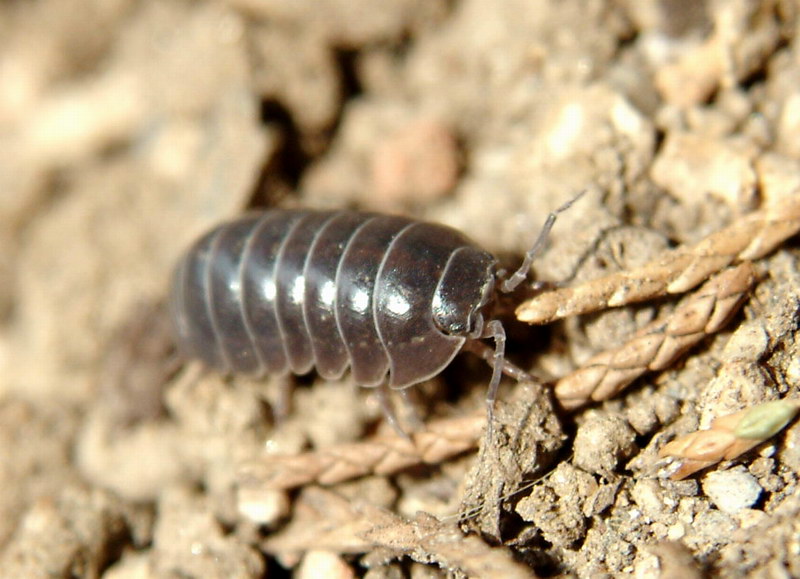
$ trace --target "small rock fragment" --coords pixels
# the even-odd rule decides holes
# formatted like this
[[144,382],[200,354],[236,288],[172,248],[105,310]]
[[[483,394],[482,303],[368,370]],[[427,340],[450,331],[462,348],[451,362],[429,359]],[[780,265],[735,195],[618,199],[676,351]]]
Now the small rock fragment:
[[591,515],[584,515],[585,502],[589,497],[593,497],[598,489],[598,485],[593,476],[563,462],[556,468],[542,485],[534,488],[530,496],[521,499],[516,508],[517,513],[525,520],[533,523],[538,530],[548,542],[568,548],[584,536],[586,529],[586,518]]
[[743,467],[738,467],[725,471],[711,472],[703,479],[703,489],[705,493],[719,509],[728,514],[734,514],[743,509],[752,507],[759,498],[762,490],[756,479]]
[[270,525],[274,524],[288,515],[290,504],[286,491],[262,488],[239,487],[237,494],[237,505],[239,513],[244,517],[253,522],[260,525]]
[[621,416],[596,414],[587,417],[586,421],[579,427],[575,438],[574,449],[574,463],[579,467],[590,472],[603,474],[614,470],[620,460],[628,458],[636,451],[635,438],[635,433],[628,423]]
[[332,552],[317,550],[312,550],[305,554],[296,575],[300,579],[311,579],[322,577],[333,579],[351,579],[355,577],[353,569],[342,560],[339,556]]
[[800,131],[800,93],[794,93],[787,98],[784,104],[778,127],[778,142],[782,149],[789,155],[793,157],[800,156],[800,139],[797,138]]
[[632,496],[637,505],[640,507],[645,515],[652,520],[658,520],[662,518],[664,513],[674,509],[665,504],[663,491],[656,480],[650,479],[644,479],[636,482],[631,491]]
[[721,139],[690,133],[671,133],[651,168],[651,174],[654,182],[669,191],[671,195],[687,204],[696,203],[708,194],[727,202],[731,207],[747,209],[752,207],[757,185],[757,178],[753,165],[759,150],[754,143],[744,139]]

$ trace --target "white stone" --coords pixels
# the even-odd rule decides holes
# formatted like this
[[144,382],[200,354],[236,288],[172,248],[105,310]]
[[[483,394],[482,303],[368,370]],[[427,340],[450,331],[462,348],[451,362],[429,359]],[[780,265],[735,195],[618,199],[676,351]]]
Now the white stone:
[[239,512],[242,516],[259,525],[268,525],[273,524],[288,514],[290,503],[286,492],[280,490],[242,487],[238,489],[237,495]]
[[730,514],[736,513],[744,508],[748,508],[755,504],[761,494],[762,489],[755,478],[743,467],[737,467],[726,471],[712,472],[705,476],[702,484],[704,492],[721,511]]

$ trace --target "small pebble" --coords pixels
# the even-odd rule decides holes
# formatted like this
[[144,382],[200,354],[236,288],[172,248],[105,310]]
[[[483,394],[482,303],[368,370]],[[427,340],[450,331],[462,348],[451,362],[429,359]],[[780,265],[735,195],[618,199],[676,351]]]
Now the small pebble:
[[296,576],[301,579],[323,578],[334,579],[353,579],[355,575],[351,567],[347,565],[344,560],[334,553],[320,550],[306,552]]
[[657,521],[667,509],[663,499],[663,493],[657,481],[652,479],[645,479],[637,482],[633,487],[631,491],[631,495],[635,502],[649,519]]
[[628,458],[636,452],[635,433],[628,423],[620,416],[597,413],[589,413],[585,422],[579,426],[574,443],[574,462],[576,466],[591,473],[598,473],[603,474],[613,471],[617,466],[619,462]]
[[667,538],[672,541],[676,541],[682,539],[686,534],[686,529],[682,522],[677,522],[668,528],[667,533]]
[[252,522],[261,525],[271,525],[288,515],[290,503],[286,492],[279,490],[243,487],[238,489],[237,501],[239,513]]
[[738,467],[725,471],[708,473],[703,481],[703,489],[705,493],[720,510],[729,514],[734,514],[743,509],[753,506],[759,498],[762,490],[755,477],[742,467]]

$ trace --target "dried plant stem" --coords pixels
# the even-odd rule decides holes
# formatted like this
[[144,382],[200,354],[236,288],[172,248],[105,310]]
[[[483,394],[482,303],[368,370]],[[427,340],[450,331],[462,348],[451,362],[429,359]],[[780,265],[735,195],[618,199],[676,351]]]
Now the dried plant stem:
[[684,298],[670,314],[652,322],[637,332],[632,339],[618,348],[600,353],[592,358],[578,370],[560,379],[555,385],[555,395],[564,409],[572,410],[590,402],[610,399],[647,371],[658,371],[666,368],[687,349],[710,334],[717,332],[738,309],[755,279],[752,263],[746,262],[715,276],[694,293]]
[[274,489],[287,489],[313,482],[331,484],[370,474],[390,474],[420,463],[437,464],[457,454],[475,448],[481,436],[485,421],[485,413],[481,412],[463,417],[434,421],[427,425],[426,430],[414,433],[407,439],[394,434],[381,435],[362,442],[338,445],[329,448],[297,455],[270,455],[243,465],[239,478],[243,485],[264,485]]
[[515,561],[509,551],[503,548],[491,547],[474,535],[464,535],[456,525],[444,523],[432,516],[420,512],[413,520],[407,520],[386,511],[372,508],[369,518],[374,523],[374,527],[360,536],[370,541],[373,546],[386,548],[398,555],[405,555],[421,563],[435,562],[447,570],[459,570],[469,576],[474,577],[535,578],[536,576],[531,569]]
[[778,433],[791,421],[800,409],[800,400],[781,400],[769,402],[732,414],[717,418],[711,424],[709,429],[692,432],[665,445],[658,454],[663,457],[669,456],[682,459],[681,467],[670,476],[674,480],[679,480],[721,461],[734,459]]
[[428,514],[420,513],[411,520],[358,500],[346,498],[330,490],[317,487],[307,487],[301,491],[296,501],[295,517],[282,529],[267,536],[261,546],[268,553],[275,555],[288,566],[293,566],[299,558],[299,554],[314,549],[319,549],[351,554],[369,553],[361,562],[368,566],[384,564],[388,561],[406,556],[421,563],[435,563],[449,571],[457,571],[471,577],[536,578],[531,569],[515,560],[507,548],[489,546],[476,535],[464,535],[454,523],[445,523]]
[[667,294],[674,294],[686,292],[730,264],[762,257],[800,230],[800,190],[764,209],[747,215],[731,225],[711,235],[693,247],[682,247],[667,253],[659,259],[640,268],[603,277],[572,288],[565,288],[541,294],[521,304],[515,312],[519,320],[533,324],[543,324],[572,315],[581,314],[649,299]]

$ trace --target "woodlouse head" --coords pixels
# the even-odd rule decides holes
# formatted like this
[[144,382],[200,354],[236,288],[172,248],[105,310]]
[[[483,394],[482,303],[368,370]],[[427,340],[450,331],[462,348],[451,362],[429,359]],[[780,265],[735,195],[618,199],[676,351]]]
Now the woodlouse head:
[[484,327],[484,310],[493,301],[496,275],[496,259],[486,252],[472,247],[463,247],[452,254],[439,281],[434,296],[432,307],[434,321],[439,329],[449,335],[477,338],[482,335]]

